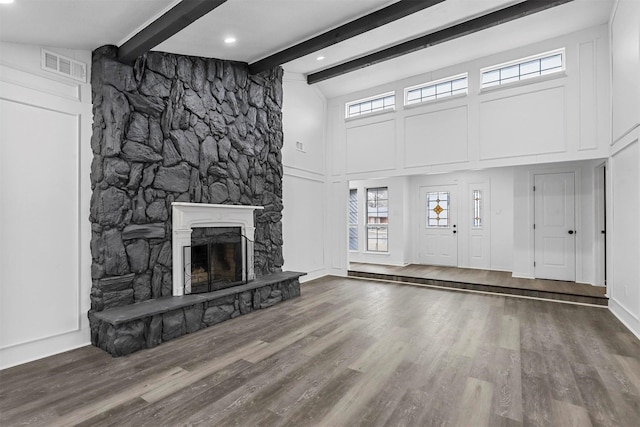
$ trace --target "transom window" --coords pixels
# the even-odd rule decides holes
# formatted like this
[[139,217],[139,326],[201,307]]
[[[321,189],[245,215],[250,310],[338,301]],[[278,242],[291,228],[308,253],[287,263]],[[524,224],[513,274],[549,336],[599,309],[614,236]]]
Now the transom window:
[[349,194],[349,210],[348,214],[349,218],[349,250],[358,251],[358,204],[357,189],[350,189]]
[[427,209],[426,228],[443,227],[449,227],[449,212],[450,192],[429,192],[427,195]]
[[395,92],[391,92],[385,94],[377,95],[373,97],[355,101],[346,104],[346,118],[355,117],[376,112],[387,110],[393,110],[395,107]]
[[437,81],[431,82],[415,87],[408,88],[405,90],[406,94],[405,99],[405,105],[411,105],[461,94],[467,94],[468,90],[468,78],[467,74],[464,74]]
[[367,189],[367,223],[366,227],[367,235],[367,251],[376,252],[388,252],[388,191],[387,187],[374,188]]
[[482,190],[472,190],[473,217],[472,226],[474,228],[482,228]]
[[564,70],[564,49],[561,49],[531,57],[525,58],[505,64],[494,66],[481,71],[482,78],[481,83],[482,88],[492,87],[540,76],[556,73]]

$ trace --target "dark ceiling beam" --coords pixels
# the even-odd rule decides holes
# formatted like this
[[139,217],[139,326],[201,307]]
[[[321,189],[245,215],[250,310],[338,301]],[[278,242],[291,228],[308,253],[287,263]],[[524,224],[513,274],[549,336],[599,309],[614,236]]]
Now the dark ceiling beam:
[[337,65],[308,75],[307,80],[308,84],[312,84],[338,76],[407,54],[493,27],[517,19],[569,2],[574,0],[528,0],[523,2],[435,32],[393,46]]
[[254,74],[270,69],[343,41],[422,10],[444,1],[445,0],[402,0],[391,5],[338,27],[250,64],[249,71]]
[[141,55],[145,53],[177,33],[195,21],[208,13],[225,2],[227,0],[183,0],[143,29],[119,47],[118,60],[124,63],[131,64]]

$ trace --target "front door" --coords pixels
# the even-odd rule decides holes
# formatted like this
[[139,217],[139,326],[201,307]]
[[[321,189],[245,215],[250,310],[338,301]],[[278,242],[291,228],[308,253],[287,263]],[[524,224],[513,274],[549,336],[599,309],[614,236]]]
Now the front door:
[[575,281],[575,250],[576,244],[574,186],[574,172],[535,175],[534,200],[534,241],[535,249],[534,272],[535,277],[539,278],[570,281]]
[[423,264],[449,266],[458,266],[457,256],[458,252],[457,239],[458,235],[456,205],[456,185],[448,186],[430,186],[420,187],[419,249],[418,254],[419,262]]

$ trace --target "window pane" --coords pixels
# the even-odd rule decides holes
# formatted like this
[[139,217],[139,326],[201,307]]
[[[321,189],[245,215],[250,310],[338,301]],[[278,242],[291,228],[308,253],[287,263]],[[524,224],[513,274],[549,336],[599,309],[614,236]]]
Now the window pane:
[[407,94],[407,99],[410,103],[410,101],[419,100],[421,96],[421,90],[419,89],[413,89],[415,90],[408,91]]
[[539,75],[540,67],[540,60],[536,59],[536,60],[531,61],[521,64],[520,72],[522,76],[529,74],[535,73],[535,75]]
[[482,211],[481,213],[482,205],[482,197],[481,190],[473,190],[472,193],[473,213],[473,217],[472,226],[475,228],[482,228]]
[[511,66],[500,69],[500,76],[503,81],[510,78],[518,77],[519,75],[519,66],[517,65],[513,65],[515,66]]
[[552,56],[544,58],[541,59],[541,70],[548,70],[562,67],[562,56],[561,54],[557,54]]
[[463,78],[452,81],[452,90],[456,91],[454,90],[466,89],[468,85],[467,82],[467,77]]
[[349,108],[349,116],[359,114],[360,110],[360,106],[357,104],[355,105],[351,105]]
[[372,111],[380,110],[383,109],[384,105],[384,103],[382,99],[378,99],[376,100],[372,100],[371,103],[371,107]]
[[422,97],[424,98],[431,97],[435,97],[436,91],[436,87],[432,85],[422,89]]
[[483,87],[484,86],[486,86],[490,83],[499,81],[500,77],[499,70],[495,70],[483,73],[482,78]]
[[367,189],[367,251],[388,252],[387,240],[388,206],[388,192],[386,187]]
[[358,250],[358,231],[357,227],[349,227],[349,250],[354,250],[354,251]]
[[396,96],[392,95],[384,98],[384,106],[386,107],[390,107],[395,105],[395,97]]
[[427,195],[427,219],[426,223],[427,227],[446,227],[449,225],[448,221],[449,199],[449,192],[429,192]]
[[451,89],[451,82],[445,82],[437,85],[436,90],[437,94],[439,95],[447,93],[450,93]]

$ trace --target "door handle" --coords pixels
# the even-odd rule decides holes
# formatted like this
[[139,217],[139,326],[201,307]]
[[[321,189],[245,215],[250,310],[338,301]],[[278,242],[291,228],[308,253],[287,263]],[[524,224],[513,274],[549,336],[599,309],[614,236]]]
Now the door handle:
[[458,232],[455,230],[453,230],[453,234],[456,234]]
[[574,234],[574,230],[570,230],[569,229],[568,234],[572,234],[570,235]]

